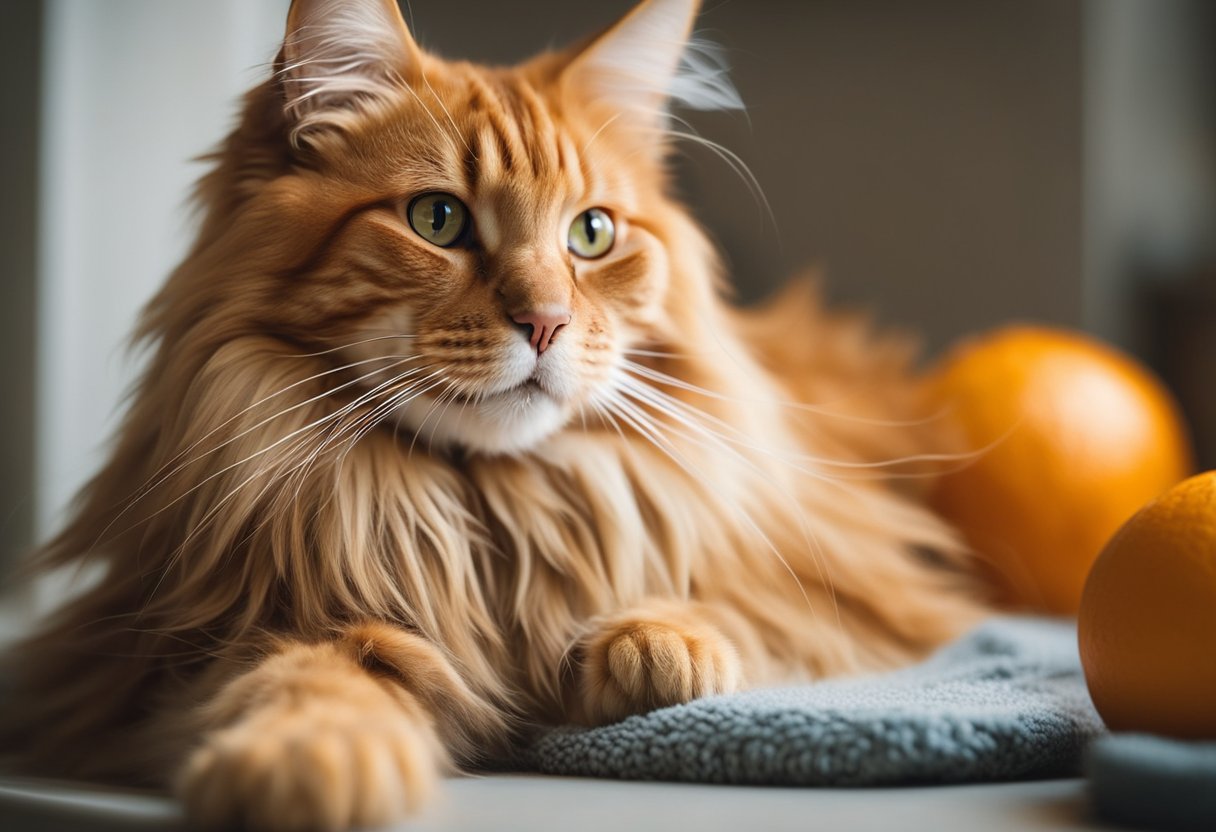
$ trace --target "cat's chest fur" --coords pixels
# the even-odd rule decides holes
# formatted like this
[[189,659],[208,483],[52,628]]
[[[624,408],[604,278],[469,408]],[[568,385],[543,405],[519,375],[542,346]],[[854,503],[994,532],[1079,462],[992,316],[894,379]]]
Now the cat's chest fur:
[[[409,521],[417,533],[418,550],[401,554],[409,562],[430,561],[438,567],[414,606],[422,614],[409,624],[426,629],[431,621],[442,631],[429,634],[469,662],[489,661],[499,679],[508,680],[542,708],[557,707],[564,658],[589,619],[654,597],[685,598],[696,594],[705,568],[726,539],[706,498],[714,489],[697,484],[690,472],[613,432],[567,433],[525,457],[476,457],[455,463],[430,460],[423,466],[449,466],[450,476],[425,476],[432,493],[409,507],[423,515]],[[458,617],[422,609],[442,602],[453,580],[463,585],[459,601],[466,605]],[[461,503],[468,513],[445,515],[460,527],[426,518],[426,508],[448,503]],[[438,552],[452,552],[453,542],[467,550],[467,575],[454,563],[436,563]],[[705,538],[716,533],[717,543],[709,545]]]

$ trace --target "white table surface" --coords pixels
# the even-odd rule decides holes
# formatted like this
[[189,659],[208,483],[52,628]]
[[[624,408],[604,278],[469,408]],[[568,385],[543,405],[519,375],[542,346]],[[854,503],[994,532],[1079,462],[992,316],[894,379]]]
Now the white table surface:
[[[597,780],[526,775],[496,775],[448,780],[439,801],[420,817],[395,828],[420,832],[472,832],[479,829],[506,832],[657,830],[664,832],[713,832],[731,830],[865,830],[1002,832],[1006,830],[1067,830],[1104,828],[1089,819],[1083,781],[1074,779],[1017,783],[885,789],[807,789],[739,787]],[[150,830],[172,830],[184,828],[176,804],[164,798],[0,777],[0,829],[27,832]]]

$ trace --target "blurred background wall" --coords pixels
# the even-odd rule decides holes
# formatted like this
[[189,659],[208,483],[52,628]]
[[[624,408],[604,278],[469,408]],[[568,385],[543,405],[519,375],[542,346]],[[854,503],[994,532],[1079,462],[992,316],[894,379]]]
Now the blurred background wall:
[[[1204,349],[1202,316],[1196,340],[1168,347],[1169,315],[1199,309],[1216,237],[1216,2],[1187,0],[709,0],[698,28],[725,45],[749,113],[692,117],[699,131],[733,151],[749,166],[770,203],[775,224],[739,177],[710,152],[690,144],[680,161],[682,192],[722,245],[741,298],[756,300],[800,268],[820,267],[833,300],[872,309],[884,321],[920,331],[931,351],[970,331],[1015,318],[1084,327],[1165,364]],[[189,160],[216,144],[231,122],[238,94],[265,75],[281,35],[288,0],[8,0],[0,6],[0,73],[6,109],[0,154],[5,183],[0,253],[3,350],[3,467],[0,476],[0,560],[55,528],[71,495],[98,465],[138,362],[123,347],[139,308],[183,253],[192,227],[184,198],[203,167]],[[448,56],[507,63],[605,26],[631,6],[630,0],[583,4],[560,0],[414,0],[407,16],[422,44]],[[1201,360],[1181,374],[1199,388],[1215,369]]]
[[4,111],[0,123],[0,337],[0,578],[8,562],[33,539],[36,467],[33,444],[35,431],[35,332],[38,234],[36,216],[39,199],[39,119],[41,100],[42,7],[38,2],[22,0],[0,6],[0,103]]

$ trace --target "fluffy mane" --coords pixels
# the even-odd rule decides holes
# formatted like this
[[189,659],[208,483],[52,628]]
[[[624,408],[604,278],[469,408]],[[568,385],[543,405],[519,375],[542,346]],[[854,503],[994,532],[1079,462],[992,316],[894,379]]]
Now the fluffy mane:
[[[14,660],[22,678],[5,744],[25,749],[25,770],[163,786],[198,733],[198,706],[287,637],[311,643],[354,637],[368,665],[411,686],[408,649],[366,629],[384,622],[420,636],[455,673],[436,680],[435,717],[442,742],[459,764],[500,756],[533,725],[592,718],[569,692],[579,641],[604,616],[658,598],[703,608],[741,653],[748,685],[889,667],[918,656],[968,625],[980,611],[963,593],[959,544],[897,479],[942,450],[918,402],[906,343],[874,334],[863,319],[827,316],[804,281],[763,309],[738,311],[724,299],[722,268],[703,232],[669,193],[663,149],[643,122],[607,125],[601,109],[579,123],[567,95],[572,53],[548,54],[514,70],[490,70],[416,54],[389,82],[370,71],[386,48],[382,30],[362,19],[371,51],[352,64],[344,52],[281,57],[279,75],[247,94],[239,124],[219,149],[197,195],[203,216],[198,241],[145,312],[139,335],[154,349],[107,464],[82,493],[70,524],[39,555],[44,566],[102,563],[104,577],[22,647]],[[644,303],[624,294],[624,271],[597,294],[637,308],[607,317],[608,335],[624,345],[598,393],[559,429],[523,450],[486,454],[435,437],[469,405],[414,362],[424,336],[393,329],[378,316],[390,297],[423,304],[424,290],[373,278],[389,255],[367,242],[388,220],[351,221],[356,208],[377,201],[376,152],[408,142],[417,124],[433,131],[427,148],[477,160],[482,177],[494,158],[541,171],[544,128],[572,131],[589,158],[629,167],[633,192],[646,195],[650,274],[661,274]],[[713,52],[699,49],[671,93],[692,106],[732,107],[739,101]],[[420,426],[394,419],[403,400],[438,393]],[[342,69],[343,83],[314,81],[318,60]],[[535,146],[511,138],[529,118]],[[328,48],[327,33],[295,28]],[[473,349],[448,331],[448,348]]]

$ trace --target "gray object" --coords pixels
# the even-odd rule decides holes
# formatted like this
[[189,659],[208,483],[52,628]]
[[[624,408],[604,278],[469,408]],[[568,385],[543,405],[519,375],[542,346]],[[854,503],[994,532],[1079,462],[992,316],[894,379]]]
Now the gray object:
[[1010,617],[993,619],[916,666],[888,674],[711,697],[593,729],[561,728],[539,737],[521,761],[525,767],[551,774],[743,784],[859,786],[990,781],[1075,775],[1088,741],[1105,730],[1086,691],[1077,653],[1075,629],[1071,622]]
[[1094,744],[1088,756],[1087,766],[1093,803],[1098,815],[1107,821],[1161,830],[1216,830],[1216,742],[1186,742],[1145,735],[1123,734],[1103,737]]

